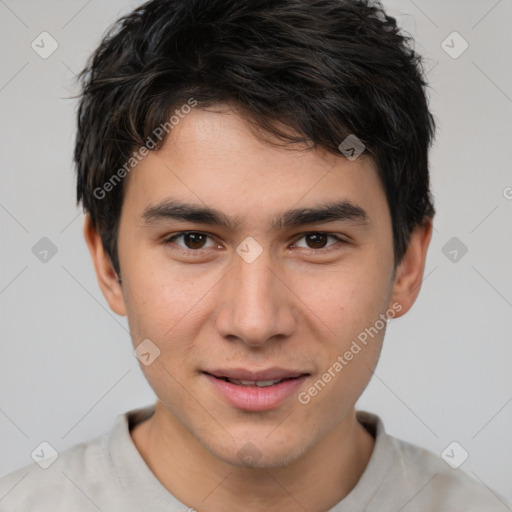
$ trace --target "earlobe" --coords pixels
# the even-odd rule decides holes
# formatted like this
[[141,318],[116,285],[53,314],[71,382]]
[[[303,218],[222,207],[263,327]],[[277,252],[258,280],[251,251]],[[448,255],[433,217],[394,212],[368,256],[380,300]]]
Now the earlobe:
[[119,277],[112,264],[110,258],[104,250],[101,238],[95,227],[92,224],[90,215],[86,213],[84,224],[84,236],[90,252],[99,286],[111,309],[116,313],[122,316],[126,316],[126,310],[121,285],[119,281]]
[[392,297],[390,305],[398,302],[402,307],[397,317],[401,316],[411,309],[420,291],[423,277],[427,253],[432,234],[433,222],[431,218],[427,218],[421,225],[416,227],[411,234],[409,244],[406,252],[401,262],[396,271],[393,288]]

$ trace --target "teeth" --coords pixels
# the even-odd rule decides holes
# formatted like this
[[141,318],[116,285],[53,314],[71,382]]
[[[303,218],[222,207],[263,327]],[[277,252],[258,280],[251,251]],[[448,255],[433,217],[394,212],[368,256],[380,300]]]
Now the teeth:
[[282,381],[282,379],[271,380],[261,381],[251,381],[235,379],[228,379],[229,381],[230,382],[237,385],[250,386],[255,387],[253,386],[262,387],[266,387],[274,385]]
[[277,380],[258,381],[256,382],[256,386],[261,387],[267,387],[278,383],[281,382],[281,378]]

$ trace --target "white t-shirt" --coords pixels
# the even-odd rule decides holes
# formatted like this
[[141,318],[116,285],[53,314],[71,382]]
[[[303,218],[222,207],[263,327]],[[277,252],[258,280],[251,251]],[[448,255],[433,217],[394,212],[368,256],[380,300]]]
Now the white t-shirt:
[[[154,414],[154,404],[147,407],[133,410],[118,416],[111,431],[86,442],[78,444],[60,453],[57,459],[45,470],[34,463],[0,478],[0,512],[114,512],[186,512],[192,509],[177,500],[163,487],[141,457],[130,436],[130,428]],[[512,508],[501,496],[467,476],[461,469],[452,469],[441,458],[426,450],[397,439],[387,434],[379,417],[359,410],[356,417],[375,438],[374,449],[366,469],[357,484],[345,498],[327,512],[510,512]]]

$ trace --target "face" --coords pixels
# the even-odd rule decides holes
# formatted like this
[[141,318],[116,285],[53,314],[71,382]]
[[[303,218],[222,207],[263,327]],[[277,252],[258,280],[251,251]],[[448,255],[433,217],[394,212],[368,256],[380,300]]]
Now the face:
[[274,468],[296,460],[347,419],[377,363],[385,330],[384,315],[399,316],[410,306],[396,301],[391,222],[385,194],[371,160],[361,157],[353,161],[319,150],[309,151],[299,146],[286,149],[267,144],[252,132],[247,122],[226,107],[213,110],[193,109],[174,129],[159,152],[150,152],[130,175],[126,184],[118,238],[122,287],[103,290],[113,309],[127,315],[134,347],[148,339],[151,364],[141,366],[147,380],[168,412],[168,420],[217,457],[231,464]]

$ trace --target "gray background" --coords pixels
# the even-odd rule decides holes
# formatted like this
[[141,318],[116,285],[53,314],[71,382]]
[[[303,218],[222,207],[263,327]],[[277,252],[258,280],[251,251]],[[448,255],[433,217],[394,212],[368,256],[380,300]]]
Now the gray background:
[[[432,109],[438,123],[437,139],[431,154],[431,173],[437,213],[422,291],[416,304],[406,316],[390,323],[380,364],[358,407],[380,414],[389,433],[439,453],[454,440],[470,454],[461,469],[512,500],[512,371],[512,278],[512,175],[511,171],[512,81],[510,61],[512,12],[512,0],[452,1],[396,0],[383,2],[392,16],[417,39],[417,49],[426,56]],[[75,207],[72,157],[76,102],[67,98],[77,91],[72,81],[108,25],[140,2],[128,1],[0,1],[1,67],[0,83],[1,147],[0,229],[1,241],[0,290],[1,351],[0,364],[0,476],[31,461],[30,454],[43,439],[60,451],[111,428],[115,415],[155,400],[133,356],[125,319],[112,314],[99,290],[82,235],[82,213]],[[44,60],[30,46],[44,30],[58,42],[57,50]],[[55,255],[48,253],[44,263],[31,250],[45,236],[58,248]],[[468,49],[455,59],[452,55],[462,49],[462,40],[453,37],[442,43],[455,30],[469,43]]]

